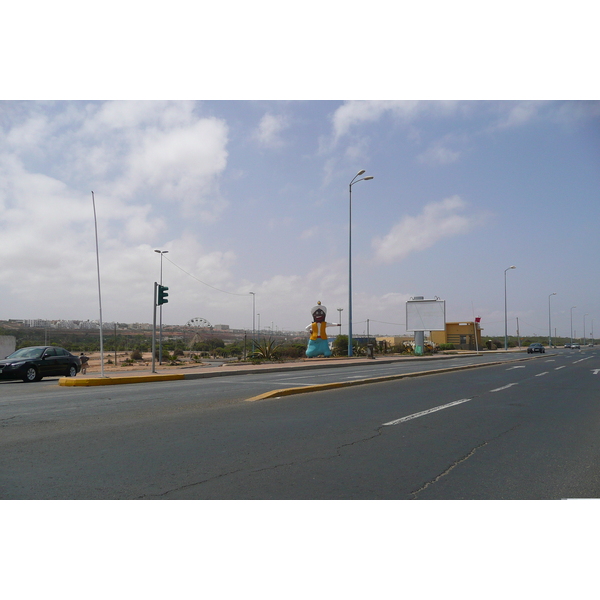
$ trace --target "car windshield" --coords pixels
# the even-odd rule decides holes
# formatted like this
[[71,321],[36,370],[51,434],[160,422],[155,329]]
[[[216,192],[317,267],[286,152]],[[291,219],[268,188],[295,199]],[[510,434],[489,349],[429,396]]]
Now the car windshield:
[[14,352],[7,357],[7,359],[33,359],[40,358],[45,348],[35,347],[25,347],[27,348],[22,348]]

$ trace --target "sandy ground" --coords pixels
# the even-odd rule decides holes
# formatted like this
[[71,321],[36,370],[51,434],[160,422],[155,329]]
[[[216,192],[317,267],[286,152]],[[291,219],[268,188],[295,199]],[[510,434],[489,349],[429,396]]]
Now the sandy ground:
[[[114,352],[104,352],[104,372],[123,372],[134,371],[152,366],[152,352],[142,353],[143,361],[136,361],[130,365],[124,365],[123,362],[130,357],[130,352],[117,352],[116,363],[115,362],[115,356]],[[101,357],[99,352],[94,353],[85,353],[89,358],[87,373],[101,372]],[[191,361],[188,356],[179,358],[181,368],[193,366],[202,366],[203,363]],[[162,365],[158,365],[158,360],[156,360],[155,365],[156,370],[169,368],[171,370],[177,366],[171,365],[164,360]],[[75,355],[80,356],[76,352]]]

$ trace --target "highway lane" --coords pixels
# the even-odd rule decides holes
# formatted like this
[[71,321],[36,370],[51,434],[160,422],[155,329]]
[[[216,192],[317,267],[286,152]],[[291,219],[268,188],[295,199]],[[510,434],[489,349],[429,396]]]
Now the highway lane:
[[[233,399],[223,401],[223,381],[206,380],[114,387],[98,389],[56,390],[57,397],[48,396],[45,390],[19,406],[30,414],[11,414],[2,400],[0,479],[0,498],[17,498],[496,498],[597,497],[598,453],[598,390],[600,363],[596,351],[576,353],[563,352],[498,366],[251,403]],[[268,384],[281,385],[280,378]]]
[[499,361],[520,362],[541,357],[529,357],[525,354],[502,353],[477,356],[460,356],[429,360],[407,360],[390,363],[375,360],[367,365],[363,364],[341,368],[334,365],[326,368],[306,369],[218,377],[193,380],[94,387],[59,387],[57,378],[50,378],[28,384],[18,381],[1,382],[0,387],[0,426],[41,422],[48,424],[62,422],[79,418],[107,417],[122,419],[125,415],[143,413],[169,414],[175,410],[215,407],[246,399],[274,390],[340,382],[352,382],[357,380],[441,369],[483,364]]

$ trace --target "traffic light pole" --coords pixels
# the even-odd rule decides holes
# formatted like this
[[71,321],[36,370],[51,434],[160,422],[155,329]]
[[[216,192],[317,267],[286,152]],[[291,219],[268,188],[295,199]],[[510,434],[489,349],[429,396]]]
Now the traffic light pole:
[[156,373],[155,366],[155,360],[156,338],[156,317],[157,297],[158,285],[155,281],[154,285],[153,304],[153,321],[152,344],[152,373]]

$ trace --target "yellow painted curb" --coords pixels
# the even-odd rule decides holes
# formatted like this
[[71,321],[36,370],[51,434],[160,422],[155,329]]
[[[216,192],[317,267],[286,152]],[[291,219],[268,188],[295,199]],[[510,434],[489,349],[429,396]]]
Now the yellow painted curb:
[[250,402],[279,397],[326,390],[390,381],[399,379],[431,375],[460,370],[464,370],[501,364],[501,361],[479,365],[469,365],[424,371],[400,374],[342,382],[337,382],[326,384],[321,384],[292,388],[273,390],[245,400]]
[[63,377],[59,379],[59,386],[90,386],[113,385],[139,383],[161,381],[182,380],[186,377],[182,374],[170,374],[156,375],[141,376],[119,377],[77,378]]

